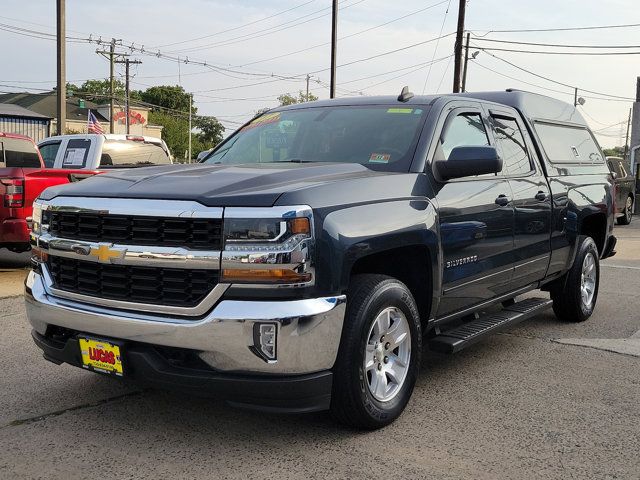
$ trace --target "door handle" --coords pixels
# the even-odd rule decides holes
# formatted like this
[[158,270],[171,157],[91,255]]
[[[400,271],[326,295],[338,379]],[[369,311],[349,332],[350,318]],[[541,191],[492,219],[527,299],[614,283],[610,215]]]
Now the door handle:
[[502,194],[495,199],[495,203],[500,206],[504,206],[508,205],[510,201],[508,197],[506,195]]
[[534,198],[539,201],[543,201],[546,200],[547,196],[547,195],[545,192],[541,191],[539,191],[535,196]]

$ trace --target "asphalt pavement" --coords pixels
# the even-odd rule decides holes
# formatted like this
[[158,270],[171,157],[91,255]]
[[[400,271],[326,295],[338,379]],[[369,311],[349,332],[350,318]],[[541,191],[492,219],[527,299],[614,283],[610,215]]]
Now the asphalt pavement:
[[376,432],[358,432],[336,425],[326,413],[290,417],[234,409],[218,401],[152,390],[143,390],[77,368],[46,362],[31,340],[21,295],[17,295],[27,260],[12,257],[0,267],[0,365],[0,478],[69,479],[94,477],[123,478],[212,478],[246,479],[315,478],[542,479],[640,479],[640,346],[633,347],[640,330],[640,218],[629,227],[615,228],[620,241],[617,256],[603,262],[598,307],[590,320],[581,324],[561,324],[550,311],[504,333],[498,334],[451,357],[426,353],[418,382],[405,414],[391,426]]

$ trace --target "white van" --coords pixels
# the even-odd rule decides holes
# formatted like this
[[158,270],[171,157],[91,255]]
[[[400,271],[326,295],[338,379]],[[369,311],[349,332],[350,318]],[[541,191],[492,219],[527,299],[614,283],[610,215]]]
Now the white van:
[[132,135],[110,134],[77,134],[75,135],[63,135],[49,137],[41,141],[38,145],[46,167],[51,168],[64,168],[96,170],[102,168],[122,168],[153,165],[171,164],[173,159],[165,142],[161,139],[153,137]]

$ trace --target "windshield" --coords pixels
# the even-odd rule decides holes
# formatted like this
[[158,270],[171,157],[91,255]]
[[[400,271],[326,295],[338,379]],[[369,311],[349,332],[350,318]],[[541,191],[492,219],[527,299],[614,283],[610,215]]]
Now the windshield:
[[415,147],[426,113],[426,108],[375,106],[338,106],[334,107],[315,107],[267,113],[252,121],[205,158],[204,163],[219,164],[249,164],[279,162],[326,162],[359,163],[376,170],[399,171],[408,171]]
[[32,142],[25,139],[21,139],[8,137],[0,137],[0,166],[7,167],[40,168],[41,162],[37,148]]

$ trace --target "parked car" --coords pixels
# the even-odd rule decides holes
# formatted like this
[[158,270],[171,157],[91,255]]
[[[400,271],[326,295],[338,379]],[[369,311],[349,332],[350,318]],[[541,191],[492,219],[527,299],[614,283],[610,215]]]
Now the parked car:
[[611,171],[614,175],[615,197],[615,209],[618,225],[629,225],[633,216],[636,188],[636,180],[632,173],[628,169],[623,159],[619,157],[607,156],[607,162]]
[[50,186],[68,183],[94,174],[94,171],[60,170],[46,169],[36,145],[30,137],[8,133],[0,133],[0,248],[6,248],[15,253],[30,250],[29,231],[29,225],[32,219],[32,203],[44,189]]
[[[581,115],[572,105],[544,96],[517,91],[415,97],[404,89],[399,97],[344,98],[276,108],[250,121],[219,145],[201,165],[151,168],[110,173],[68,187],[47,189],[36,203],[34,268],[26,280],[26,307],[35,342],[50,361],[198,394],[212,393],[236,405],[276,411],[305,412],[330,409],[341,422],[368,429],[386,426],[401,414],[411,395],[420,367],[423,340],[433,350],[452,354],[497,331],[552,307],[559,320],[585,322],[595,309],[599,284],[599,260],[615,254],[613,180],[602,151]],[[516,299],[519,295],[539,289],[550,292],[550,297]],[[487,307],[503,305],[498,314]]]
[[48,137],[38,144],[46,166],[50,168],[66,168],[94,170],[98,169],[121,168],[168,164],[172,163],[172,158],[169,150],[164,141],[158,138],[145,136],[110,134],[80,134]]

